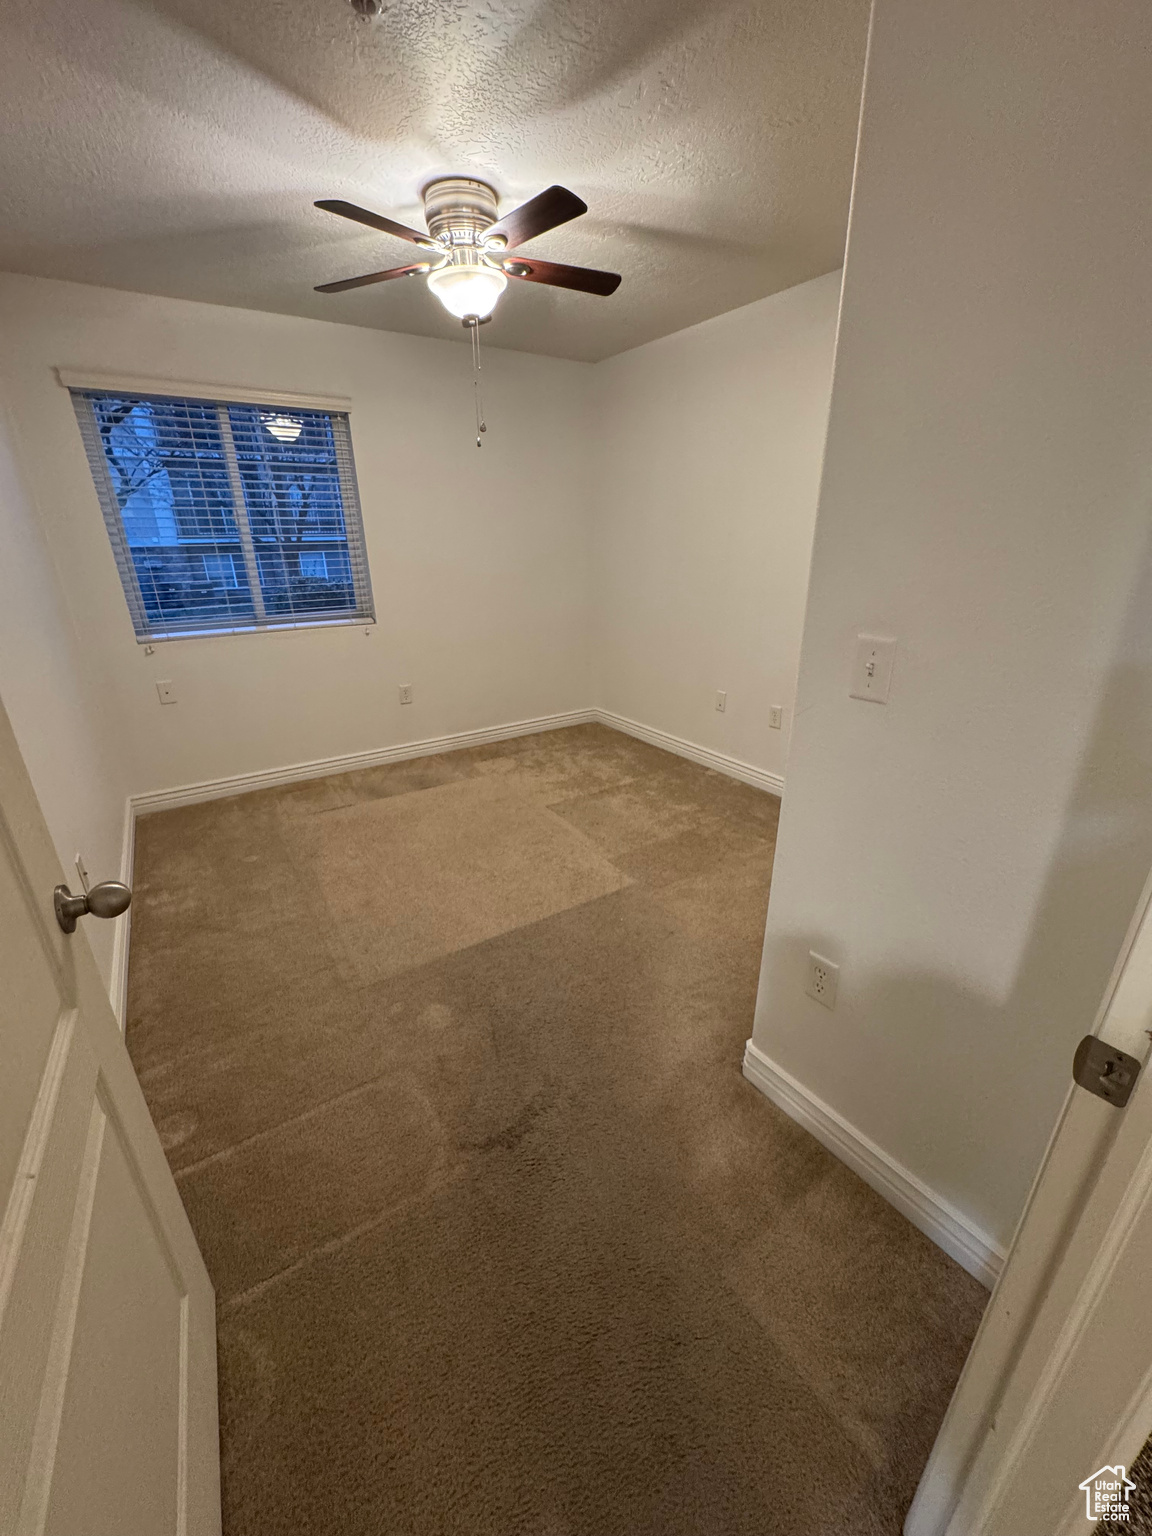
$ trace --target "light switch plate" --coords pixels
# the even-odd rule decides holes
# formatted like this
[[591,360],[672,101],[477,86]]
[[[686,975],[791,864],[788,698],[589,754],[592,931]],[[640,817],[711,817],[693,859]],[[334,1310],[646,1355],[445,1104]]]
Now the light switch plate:
[[855,646],[851,676],[850,697],[884,704],[888,702],[896,644],[896,639],[866,634],[858,634]]

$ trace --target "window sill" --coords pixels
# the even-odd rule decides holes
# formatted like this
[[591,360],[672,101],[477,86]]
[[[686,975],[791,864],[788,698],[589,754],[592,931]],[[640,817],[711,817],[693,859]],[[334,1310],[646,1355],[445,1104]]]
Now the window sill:
[[251,625],[182,631],[158,632],[136,636],[137,644],[143,646],[169,642],[219,638],[225,636],[261,635],[294,630],[349,627],[372,627],[377,622],[373,614],[332,619],[299,620],[282,623],[259,625]]

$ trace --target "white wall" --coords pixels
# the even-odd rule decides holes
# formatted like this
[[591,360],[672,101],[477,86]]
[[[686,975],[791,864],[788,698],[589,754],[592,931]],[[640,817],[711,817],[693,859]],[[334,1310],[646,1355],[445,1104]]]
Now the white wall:
[[[785,766],[829,394],[840,278],[835,272],[598,364],[595,436],[590,446],[598,468],[595,637],[598,703],[606,709],[782,776]],[[769,729],[768,706],[783,706],[783,729]],[[717,690],[728,693],[725,713],[714,709]]]
[[[124,797],[599,705],[778,774],[783,771],[827,400],[839,279],[836,273],[595,367],[491,349],[484,356],[489,433],[475,449],[468,346],[13,275],[0,275],[0,402],[12,426],[0,493],[7,556],[1,567],[0,684],[65,866],[82,850],[96,879],[119,873]],[[151,656],[135,640],[68,395],[53,374],[59,366],[168,381],[348,396],[378,624],[159,642]],[[93,925],[90,935],[108,975],[112,925]],[[155,680],[172,679],[179,703],[160,706]],[[784,730],[768,730],[767,706],[784,706]],[[413,684],[414,704],[399,706],[398,684]],[[714,712],[715,689],[728,690],[728,713]]]
[[[82,662],[84,649],[72,627],[36,516],[13,457],[8,420],[0,411],[0,700],[8,715],[34,785],[68,883],[74,891],[80,888],[73,861],[80,852],[94,878],[119,878],[126,786],[116,766]],[[94,923],[84,925],[106,983],[112,985],[114,924]]]
[[[21,467],[34,493],[67,610],[84,642],[95,704],[114,727],[129,788],[138,792],[317,759],[588,706],[589,539],[586,425],[591,366],[489,349],[483,358],[488,429],[482,451],[475,447],[470,354],[467,345],[5,274],[0,277],[0,380],[14,423]],[[135,640],[68,396],[52,376],[58,365],[184,381],[351,397],[352,428],[378,625],[192,639],[158,644],[151,658]],[[171,677],[179,703],[161,707],[153,684]],[[415,702],[399,706],[398,684],[411,683]]]
[[[1152,315],[1147,282],[1152,233],[1148,95],[1152,13],[1142,0],[975,0],[969,5],[877,0],[868,70],[837,356],[791,753],[754,1036],[759,1049],[997,1240],[1008,1239],[1068,1081],[1073,1045],[1092,1019],[1152,855]],[[859,629],[900,638],[889,706],[848,699],[850,640]],[[834,1013],[802,995],[810,946],[843,964]]]

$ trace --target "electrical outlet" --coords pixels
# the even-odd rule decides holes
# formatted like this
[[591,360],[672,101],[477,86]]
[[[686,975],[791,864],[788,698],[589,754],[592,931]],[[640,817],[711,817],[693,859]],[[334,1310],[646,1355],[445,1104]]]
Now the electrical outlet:
[[399,685],[399,701],[401,705],[411,704],[413,700],[413,692],[412,685],[409,684]]
[[809,956],[808,981],[805,990],[808,995],[829,1009],[834,1009],[838,987],[839,965],[810,950]]
[[726,691],[717,691],[715,705],[716,710],[720,712],[725,712],[726,708]]
[[783,711],[781,706],[772,706],[769,711],[769,724],[770,728],[778,730],[782,728],[782,717]]
[[160,704],[164,705],[175,704],[177,700],[175,693],[174,682],[170,680],[157,680],[155,684]]

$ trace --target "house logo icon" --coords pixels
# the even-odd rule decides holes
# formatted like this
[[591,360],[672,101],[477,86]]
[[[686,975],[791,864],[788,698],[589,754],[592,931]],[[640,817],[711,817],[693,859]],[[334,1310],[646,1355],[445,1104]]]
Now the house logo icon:
[[1127,1477],[1125,1467],[1105,1465],[1078,1485],[1086,1496],[1086,1516],[1091,1522],[1103,1519],[1127,1519],[1129,1514],[1128,1496],[1137,1486]]

